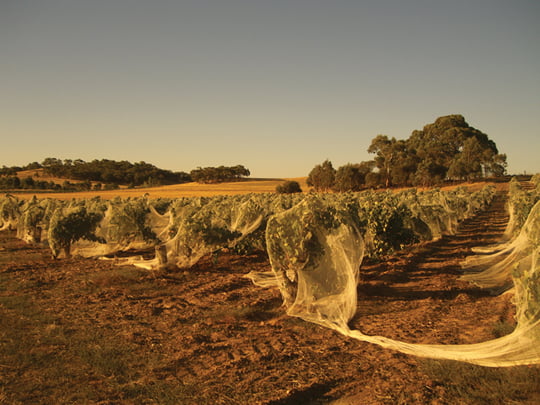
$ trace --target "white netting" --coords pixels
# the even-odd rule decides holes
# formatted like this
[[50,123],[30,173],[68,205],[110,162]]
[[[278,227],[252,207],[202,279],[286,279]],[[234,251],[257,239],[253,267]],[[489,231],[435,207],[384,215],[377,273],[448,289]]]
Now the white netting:
[[531,204],[537,200],[534,194],[526,195],[521,194],[516,198],[514,193],[514,199],[519,199],[509,207],[521,205],[520,211],[522,212],[520,216],[527,215],[525,222],[519,220],[519,225],[515,224],[511,227],[513,233],[520,229],[519,233],[511,240],[506,239],[507,231],[500,244],[482,248],[472,249],[476,253],[481,253],[466,258],[462,263],[462,267],[466,273],[462,279],[473,283],[483,288],[491,289],[494,293],[500,293],[507,290],[513,286],[512,279],[512,271],[516,268],[529,268],[531,256],[538,227],[537,223],[539,215],[537,211],[540,210],[538,201],[531,209]]
[[267,211],[260,203],[258,197],[251,195],[246,196],[202,198],[181,200],[172,206],[170,216],[171,220],[169,225],[165,228],[170,238],[156,248],[156,257],[151,260],[136,260],[131,262],[140,267],[151,269],[172,266],[183,268],[189,268],[199,261],[201,257],[227,247],[231,247],[259,228],[268,215]]
[[105,243],[96,234],[96,230],[100,222],[103,218],[103,212],[100,206],[93,205],[93,201],[87,200],[76,201],[74,200],[67,205],[58,207],[52,214],[48,226],[48,243],[54,257],[67,257],[78,250],[77,243],[82,243],[84,241]]
[[16,229],[17,225],[20,215],[20,204],[19,200],[15,197],[10,195],[6,195],[0,199],[0,230],[7,230]]
[[255,273],[250,273],[250,277],[260,286],[279,285],[289,315],[297,316],[309,321],[324,324],[342,319],[350,320],[356,311],[356,291],[358,270],[363,254],[363,244],[359,229],[348,213],[334,206],[326,204],[320,199],[309,198],[287,211],[273,216],[268,222],[266,235],[267,247],[274,275]]
[[356,339],[376,344],[406,353],[432,358],[458,360],[486,366],[505,366],[540,363],[540,262],[539,258],[540,226],[540,208],[532,210],[527,225],[528,243],[532,258],[514,269],[514,278],[517,309],[517,327],[510,335],[482,343],[466,345],[431,345],[406,343],[378,336],[370,336],[349,328],[348,322],[356,310],[356,281],[362,256],[362,240],[354,221],[345,210],[326,205],[320,201],[308,200],[281,214],[275,216],[268,221],[267,234],[267,245],[274,275],[255,273],[248,275],[258,284],[264,286],[279,285],[289,314],[326,326]]
[[[488,288],[506,288],[513,284],[516,299],[518,324],[513,333],[500,339],[472,345],[420,345],[396,341],[382,337],[365,335],[347,327],[357,307],[356,288],[359,268],[364,254],[375,257],[389,253],[417,240],[425,240],[456,232],[459,222],[485,208],[493,196],[493,187],[471,193],[464,189],[447,192],[435,190],[425,192],[328,194],[303,196],[253,195],[232,197],[194,198],[152,202],[148,198],[105,201],[99,199],[75,200],[65,203],[33,199],[23,203],[10,196],[0,198],[0,228],[17,230],[18,236],[28,241],[47,241],[54,256],[74,254],[96,256],[114,253],[123,250],[156,248],[154,260],[134,259],[135,264],[152,269],[170,266],[191,267],[203,256],[237,244],[251,238],[258,238],[262,229],[266,229],[266,239],[255,243],[259,247],[266,246],[272,267],[272,273],[252,273],[248,276],[260,286],[279,286],[289,314],[332,328],[346,335],[407,353],[436,358],[460,360],[490,366],[539,363],[540,273],[539,266],[540,208],[537,203],[531,211],[531,203],[538,194],[519,191],[515,185],[516,190],[513,217],[517,224],[524,223],[519,236],[509,243],[484,249],[492,254],[467,259],[465,266],[483,270],[464,277]],[[528,209],[530,213],[526,221],[522,219]]]

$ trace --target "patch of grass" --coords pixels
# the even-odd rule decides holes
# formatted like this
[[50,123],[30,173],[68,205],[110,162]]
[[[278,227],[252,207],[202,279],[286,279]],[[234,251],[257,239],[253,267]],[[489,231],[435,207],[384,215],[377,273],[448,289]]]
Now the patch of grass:
[[90,336],[80,337],[77,341],[73,341],[70,348],[80,361],[84,363],[98,375],[104,376],[108,378],[112,378],[119,383],[126,383],[136,376],[131,364],[136,362],[136,356],[130,345],[117,343],[109,337],[96,335],[98,336]]
[[425,359],[420,362],[421,369],[438,385],[444,387],[448,396],[449,403],[478,405],[483,404],[488,405],[517,403],[522,404],[533,404],[540,403],[540,366],[520,366],[500,368],[484,367],[456,361],[444,361]]
[[[20,286],[17,273],[0,274],[0,403],[16,404],[21,403],[43,404],[146,403],[172,404],[185,403],[192,398],[192,390],[172,382],[154,381],[145,384],[140,381],[152,379],[153,372],[164,360],[162,354],[145,345],[141,346],[120,336],[114,327],[101,327],[85,321],[84,308],[75,308],[76,312],[55,312],[53,308],[43,308],[47,304]],[[110,273],[111,279],[106,282],[137,284],[139,270],[119,268]],[[55,289],[53,296],[57,298],[63,289]]]
[[123,396],[125,399],[132,400],[144,398],[145,399],[161,405],[175,405],[179,404],[179,399],[191,399],[195,396],[195,391],[192,387],[184,385],[178,382],[173,383],[164,381],[155,381],[146,384],[138,383],[125,385],[122,389]]

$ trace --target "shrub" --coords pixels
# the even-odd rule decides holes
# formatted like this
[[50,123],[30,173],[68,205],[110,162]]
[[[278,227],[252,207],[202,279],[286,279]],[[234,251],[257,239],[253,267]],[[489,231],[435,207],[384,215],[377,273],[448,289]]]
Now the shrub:
[[301,193],[302,191],[300,186],[298,182],[294,181],[287,181],[283,183],[276,186],[276,192],[279,194],[284,194]]

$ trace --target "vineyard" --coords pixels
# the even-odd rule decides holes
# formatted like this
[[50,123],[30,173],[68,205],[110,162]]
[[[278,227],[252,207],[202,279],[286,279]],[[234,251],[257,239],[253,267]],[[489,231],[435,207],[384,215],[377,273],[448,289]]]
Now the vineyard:
[[[185,391],[170,396],[210,398],[215,375],[225,381],[241,381],[245,396],[259,403],[297,403],[295,399],[335,398],[346,393],[348,385],[355,394],[362,390],[342,376],[338,380],[323,378],[324,367],[339,367],[330,360],[332,356],[353,364],[361,374],[370,367],[366,350],[398,363],[402,359],[408,369],[415,368],[399,352],[428,359],[455,360],[491,367],[531,365],[540,363],[540,275],[539,271],[540,217],[540,178],[534,176],[528,188],[513,179],[506,197],[490,185],[474,192],[462,186],[452,190],[406,190],[399,192],[373,192],[287,195],[269,194],[184,198],[74,199],[70,201],[39,199],[22,200],[10,195],[0,198],[0,224],[8,251],[23,252],[26,248],[41,258],[19,266],[14,256],[2,265],[2,276],[43,268],[43,273],[28,278],[26,284],[38,281],[44,285],[60,285],[65,278],[84,286],[89,302],[98,310],[101,302],[113,302],[122,316],[120,324],[136,320],[146,309],[161,322],[149,329],[138,323],[124,331],[130,343],[147,349],[152,362],[163,364],[160,353],[175,353],[167,368],[153,367],[149,372],[169,390],[175,377]],[[503,312],[516,325],[496,339],[486,333],[487,324],[479,335],[447,342],[436,337],[419,341],[392,333],[378,335],[361,323],[369,318],[370,298],[391,290],[413,276],[414,255],[429,249],[433,262],[440,253],[436,247],[461,234],[464,227],[500,206],[504,215],[503,198],[510,218],[502,231],[485,245],[473,247],[455,259],[461,274],[440,289],[453,288],[463,292],[451,297],[469,306],[472,296]],[[120,404],[130,398],[155,397],[163,394],[149,394],[150,385],[134,370],[117,379],[120,370],[101,371],[123,388],[113,390]],[[217,389],[218,403],[238,403],[240,392],[233,386]],[[271,369],[277,359],[291,368],[287,371],[267,369],[262,376],[249,368],[267,360]],[[2,311],[13,317],[9,289],[2,287]],[[242,350],[233,343],[240,333],[253,339]],[[435,396],[436,387],[426,382],[422,399]],[[140,293],[152,284],[164,295]],[[379,403],[395,403],[396,397],[385,398],[379,393]],[[60,347],[71,347],[64,329]],[[241,364],[248,368],[247,379],[242,379]],[[106,268],[108,272],[92,274],[92,268]],[[246,388],[250,378],[262,386]],[[81,300],[80,292],[64,311]],[[173,331],[181,326],[186,329],[180,337]],[[104,320],[95,312],[96,324],[103,325]],[[176,338],[171,340],[156,336],[169,333]],[[184,346],[182,355],[173,348],[175,344]],[[422,300],[432,299],[427,287]],[[332,343],[314,341],[310,334]],[[226,302],[243,304],[227,309]],[[150,348],[151,335],[159,342]],[[484,318],[468,319],[482,325]],[[40,293],[34,299],[51,300]],[[298,347],[297,339],[303,341],[304,349]],[[0,395],[10,396],[4,387]],[[108,392],[101,381],[101,392]],[[196,384],[207,387],[202,392]],[[22,242],[9,239],[10,234]]]

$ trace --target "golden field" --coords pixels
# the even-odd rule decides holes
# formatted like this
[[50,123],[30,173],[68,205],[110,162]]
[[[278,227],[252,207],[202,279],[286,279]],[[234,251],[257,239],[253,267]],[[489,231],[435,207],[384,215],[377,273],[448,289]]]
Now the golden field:
[[[234,195],[256,193],[274,193],[278,185],[288,180],[297,181],[304,192],[311,191],[307,184],[307,177],[299,177],[297,178],[261,178],[247,179],[243,181],[211,184],[201,184],[194,182],[164,186],[133,188],[122,187],[115,190],[98,190],[75,192],[55,192],[32,190],[13,193],[22,198],[31,198],[35,196],[42,198],[54,198],[62,200],[69,200],[73,198],[92,198],[98,196],[105,199],[134,197],[140,197],[146,195],[150,198],[171,198],[228,195]],[[32,177],[36,180],[49,181],[60,184],[67,180],[73,183],[82,182],[77,180],[58,178],[47,175],[41,169],[18,172],[19,178]],[[446,190],[462,185],[477,191],[487,184],[492,184],[496,186],[497,190],[506,189],[507,183],[495,183],[481,181],[451,184],[440,188]],[[394,192],[402,191],[408,187],[392,188]],[[431,187],[415,187],[421,191]]]
[[[107,199],[109,199],[119,196],[123,198],[147,195],[151,198],[174,198],[204,196],[233,195],[255,193],[271,193],[275,192],[276,186],[288,180],[293,180],[299,183],[303,191],[308,191],[308,187],[306,181],[306,177],[301,178],[281,179],[249,179],[245,181],[211,184],[188,183],[156,187],[134,188],[130,189],[126,188],[122,188],[115,190],[98,190],[94,191],[61,193],[57,192],[37,192],[34,190],[15,194],[21,198],[30,198],[35,195],[41,198],[55,198],[64,200],[68,200],[74,198],[91,198],[97,196]],[[49,181],[62,182],[66,179],[57,179],[53,178],[39,177],[40,180]]]

